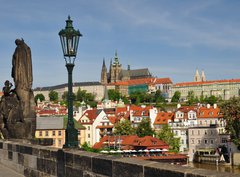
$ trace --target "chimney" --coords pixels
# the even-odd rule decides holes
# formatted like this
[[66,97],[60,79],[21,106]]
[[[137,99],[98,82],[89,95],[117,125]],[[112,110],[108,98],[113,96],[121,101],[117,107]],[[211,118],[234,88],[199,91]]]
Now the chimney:
[[213,105],[214,109],[218,108],[217,107],[217,104],[216,103]]
[[210,108],[210,104],[207,104],[207,108],[209,109]]
[[182,105],[178,103],[177,105],[177,109],[179,109],[181,106]]

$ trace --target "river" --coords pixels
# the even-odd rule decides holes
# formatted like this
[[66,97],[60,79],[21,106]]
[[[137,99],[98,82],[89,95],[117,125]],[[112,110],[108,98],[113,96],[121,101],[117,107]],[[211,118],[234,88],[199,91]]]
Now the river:
[[219,165],[213,164],[196,163],[195,163],[190,163],[187,165],[192,167],[205,169],[214,170],[221,172],[229,172],[237,174],[240,174],[240,166],[235,166],[220,164]]

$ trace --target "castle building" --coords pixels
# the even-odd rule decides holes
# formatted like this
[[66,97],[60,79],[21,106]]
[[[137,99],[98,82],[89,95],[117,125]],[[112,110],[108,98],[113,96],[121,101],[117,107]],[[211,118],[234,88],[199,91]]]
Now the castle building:
[[193,91],[195,96],[199,98],[202,96],[204,97],[206,96],[208,97],[214,95],[212,96],[220,97],[224,100],[228,100],[232,97],[239,97],[240,95],[240,79],[236,79],[216,80],[211,80],[207,81],[206,78],[204,71],[203,70],[200,77],[199,73],[197,69],[196,71],[193,82],[187,82],[177,83],[172,86],[169,92],[169,97],[171,98],[177,90],[181,93],[181,100],[186,100],[188,95],[188,92]]
[[103,59],[103,62],[101,74],[101,83],[104,85],[108,83],[115,83],[120,81],[124,81],[136,79],[147,78],[151,78],[152,76],[148,69],[148,68],[139,69],[131,70],[129,64],[127,69],[123,69],[121,64],[120,64],[117,52],[115,52],[115,54],[114,61],[111,60],[109,70],[109,72],[107,72],[107,69],[105,63],[105,59]]

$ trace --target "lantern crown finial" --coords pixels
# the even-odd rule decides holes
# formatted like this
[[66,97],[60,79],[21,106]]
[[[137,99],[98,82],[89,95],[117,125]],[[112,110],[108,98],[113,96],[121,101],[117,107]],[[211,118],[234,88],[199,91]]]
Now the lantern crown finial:
[[60,30],[59,34],[62,46],[64,56],[65,60],[67,56],[70,60],[71,57],[75,59],[76,55],[77,55],[77,51],[79,39],[80,35],[81,37],[82,35],[79,30],[75,30],[72,24],[73,20],[72,22],[70,15],[68,15],[68,19],[66,21],[66,25],[65,29]]

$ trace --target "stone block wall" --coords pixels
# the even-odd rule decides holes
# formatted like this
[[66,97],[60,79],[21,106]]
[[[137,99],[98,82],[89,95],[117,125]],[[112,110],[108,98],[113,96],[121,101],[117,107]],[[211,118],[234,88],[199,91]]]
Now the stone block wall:
[[167,177],[226,177],[226,176],[230,177],[239,176],[233,174],[199,169],[188,167],[184,167],[151,161],[147,161],[130,158],[124,158],[114,155],[106,155],[71,149],[60,149],[34,145],[12,140],[13,141],[6,141],[0,140],[0,163],[28,177]]

